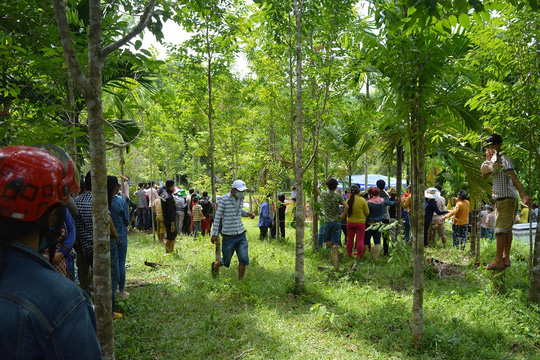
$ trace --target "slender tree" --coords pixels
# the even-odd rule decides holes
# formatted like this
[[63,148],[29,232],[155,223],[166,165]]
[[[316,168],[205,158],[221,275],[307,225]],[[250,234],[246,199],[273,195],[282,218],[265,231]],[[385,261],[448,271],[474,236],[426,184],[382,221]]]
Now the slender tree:
[[94,242],[94,278],[95,308],[98,319],[98,338],[101,345],[103,358],[114,359],[114,345],[113,338],[112,317],[109,233],[109,224],[106,177],[107,173],[106,164],[106,146],[104,134],[104,122],[102,104],[102,71],[105,58],[114,51],[126,44],[146,27],[154,11],[154,0],[150,0],[143,13],[138,24],[125,36],[113,43],[103,46],[102,41],[102,12],[100,0],[89,0],[88,62],[86,75],[82,67],[75,50],[67,13],[66,3],[61,0],[54,0],[52,2],[66,64],[75,84],[84,97],[88,110],[88,121],[90,144],[91,167],[93,176],[93,203],[92,207]]

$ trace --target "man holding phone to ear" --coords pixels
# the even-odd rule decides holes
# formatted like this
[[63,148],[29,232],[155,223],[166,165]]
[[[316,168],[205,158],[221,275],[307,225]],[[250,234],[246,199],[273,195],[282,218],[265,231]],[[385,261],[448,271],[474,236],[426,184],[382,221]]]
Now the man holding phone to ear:
[[524,203],[530,206],[532,199],[526,195],[521,184],[518,179],[514,169],[512,160],[501,154],[502,138],[500,134],[492,134],[485,139],[486,147],[486,161],[482,164],[481,169],[482,177],[486,180],[489,176],[493,177],[492,197],[495,203],[495,225],[496,247],[496,259],[486,266],[486,270],[496,270],[500,271],[511,265],[509,256],[512,240],[512,228],[520,197]]

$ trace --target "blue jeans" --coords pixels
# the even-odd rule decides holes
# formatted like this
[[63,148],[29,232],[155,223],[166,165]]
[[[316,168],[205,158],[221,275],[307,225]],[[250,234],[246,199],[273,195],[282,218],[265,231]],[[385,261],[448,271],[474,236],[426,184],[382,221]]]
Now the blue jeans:
[[194,240],[197,236],[201,231],[201,221],[194,221],[193,224]]
[[125,288],[126,270],[126,265],[125,267],[126,262],[128,243],[127,237],[119,239],[120,244],[117,244],[118,252],[118,289],[123,292]]
[[222,257],[221,261],[224,266],[228,268],[230,266],[231,258],[235,251],[237,255],[239,261],[239,265],[249,265],[248,244],[245,233],[235,236],[224,236],[222,244]]
[[494,229],[486,229],[486,237],[489,239],[490,243],[493,241],[494,231]]
[[481,226],[480,238],[486,238],[488,237],[487,228]]
[[321,240],[325,242],[331,241],[332,244],[341,246],[341,223],[338,221],[334,222],[326,222],[322,227],[319,233],[319,244]]
[[111,271],[111,278],[112,300],[112,305],[113,313],[115,310],[115,292],[117,288],[118,284],[119,269],[118,254],[118,247],[115,238],[111,237],[110,240],[110,249]]

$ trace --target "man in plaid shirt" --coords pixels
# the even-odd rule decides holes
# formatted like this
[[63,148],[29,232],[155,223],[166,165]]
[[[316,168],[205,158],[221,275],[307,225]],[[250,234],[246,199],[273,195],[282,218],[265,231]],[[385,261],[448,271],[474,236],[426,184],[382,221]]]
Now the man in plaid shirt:
[[518,193],[524,203],[530,206],[532,202],[531,198],[525,194],[522,186],[515,173],[512,160],[500,153],[502,145],[502,137],[498,134],[492,134],[485,139],[486,145],[486,161],[482,164],[481,169],[482,177],[486,180],[489,176],[493,177],[492,197],[495,202],[495,224],[496,246],[496,259],[486,266],[486,270],[503,270],[511,265],[509,256],[512,240],[512,230],[519,200]]
[[79,214],[75,219],[75,226],[77,237],[83,246],[86,263],[90,266],[92,266],[93,260],[93,234],[92,211],[91,172],[89,171],[85,178],[85,183],[87,191],[75,199]]

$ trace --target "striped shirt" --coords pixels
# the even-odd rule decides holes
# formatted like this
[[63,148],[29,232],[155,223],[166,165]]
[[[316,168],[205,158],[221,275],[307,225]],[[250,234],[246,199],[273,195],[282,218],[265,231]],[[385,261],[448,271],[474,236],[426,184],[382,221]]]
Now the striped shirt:
[[508,170],[512,170],[514,169],[512,160],[501,154],[499,158],[502,166],[497,170],[493,171],[493,179],[492,196],[494,200],[502,198],[514,198],[519,199],[518,194],[515,188],[511,177],[508,172]]
[[220,228],[220,221],[222,221],[222,225],[221,234],[227,236],[233,236],[241,234],[245,232],[241,217],[247,217],[248,213],[242,209],[243,200],[238,200],[229,193],[221,197],[218,204],[212,231],[212,236],[217,236]]
[[194,222],[203,220],[202,219],[202,206],[198,203],[194,205],[192,209],[193,215],[193,220]]

